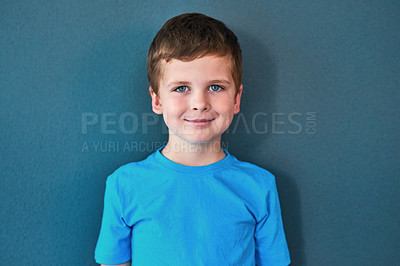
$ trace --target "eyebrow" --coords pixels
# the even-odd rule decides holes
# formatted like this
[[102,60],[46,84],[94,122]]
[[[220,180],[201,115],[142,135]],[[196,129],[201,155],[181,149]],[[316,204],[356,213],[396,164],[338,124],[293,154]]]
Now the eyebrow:
[[167,87],[173,87],[178,86],[189,85],[190,83],[191,82],[183,81],[174,81],[169,83],[168,83]]
[[[168,83],[167,87],[172,87],[179,86],[190,85],[191,83],[192,82],[184,81],[174,81],[169,83]],[[231,82],[227,80],[221,79],[223,80],[215,79],[217,80],[212,80],[207,83],[212,84],[222,84],[226,86],[232,85],[231,84]]]
[[209,82],[212,84],[217,83],[215,84],[220,84],[229,85],[227,86],[231,85],[231,82],[227,80],[213,80]]

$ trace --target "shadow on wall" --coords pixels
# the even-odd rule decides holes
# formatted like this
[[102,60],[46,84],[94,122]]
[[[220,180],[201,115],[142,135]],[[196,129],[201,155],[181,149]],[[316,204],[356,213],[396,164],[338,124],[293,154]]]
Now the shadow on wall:
[[[275,175],[281,204],[282,213],[286,236],[292,261],[292,265],[306,265],[304,243],[302,233],[302,227],[299,191],[295,182],[296,177],[281,169],[275,169],[272,165],[268,164],[268,147],[272,141],[271,134],[256,134],[253,127],[257,126],[252,119],[262,106],[263,112],[270,114],[276,111],[277,66],[276,61],[265,46],[265,43],[244,32],[236,31],[239,40],[243,55],[243,83],[244,89],[242,97],[241,108],[240,114],[236,115],[229,130],[223,137],[223,143],[229,146],[230,151],[240,159],[252,162],[271,171]],[[290,166],[290,162],[285,163]]]

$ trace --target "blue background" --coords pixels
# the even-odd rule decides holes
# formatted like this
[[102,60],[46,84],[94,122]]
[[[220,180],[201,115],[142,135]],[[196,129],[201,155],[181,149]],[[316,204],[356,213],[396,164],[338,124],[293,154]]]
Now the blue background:
[[201,12],[223,21],[237,34],[243,50],[244,88],[242,109],[224,138],[225,147],[240,159],[252,162],[269,170],[276,175],[286,233],[293,265],[397,265],[400,260],[400,201],[399,197],[400,147],[399,89],[400,85],[400,3],[396,1],[244,1],[29,1],[2,1],[0,8],[0,109],[1,116],[0,239],[1,265],[94,265],[93,254],[100,226],[106,177],[120,165],[145,158],[167,139],[165,128],[158,116],[152,115],[146,73],[146,54],[152,38],[167,19],[184,12]]

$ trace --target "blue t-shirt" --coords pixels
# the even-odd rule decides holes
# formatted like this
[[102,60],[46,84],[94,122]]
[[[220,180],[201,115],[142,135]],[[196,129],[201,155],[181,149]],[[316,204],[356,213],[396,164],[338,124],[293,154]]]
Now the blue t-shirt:
[[226,151],[227,156],[218,162],[204,166],[186,166],[173,162],[162,155],[160,149],[144,160],[124,165],[107,178],[102,225],[94,256],[98,263],[108,265],[119,264],[131,260],[133,265],[255,265],[288,265],[290,260],[281,217],[281,211],[274,176],[267,171],[252,164],[240,161]]

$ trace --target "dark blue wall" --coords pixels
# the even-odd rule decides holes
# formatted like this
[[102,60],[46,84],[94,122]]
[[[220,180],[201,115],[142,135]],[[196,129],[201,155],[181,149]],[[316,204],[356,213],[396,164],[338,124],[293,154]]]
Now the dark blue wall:
[[0,265],[94,265],[93,253],[100,226],[106,177],[120,165],[144,158],[166,140],[165,128],[159,118],[151,113],[145,62],[148,47],[156,32],[168,18],[184,12],[202,12],[222,20],[238,34],[244,57],[244,88],[242,111],[224,137],[225,147],[240,159],[249,161],[268,169],[276,175],[287,237],[294,265],[397,265],[400,260],[400,201],[399,197],[400,147],[400,92],[400,3],[396,1],[199,1],[10,1],[0,3],[0,112],[1,116],[0,239]]

